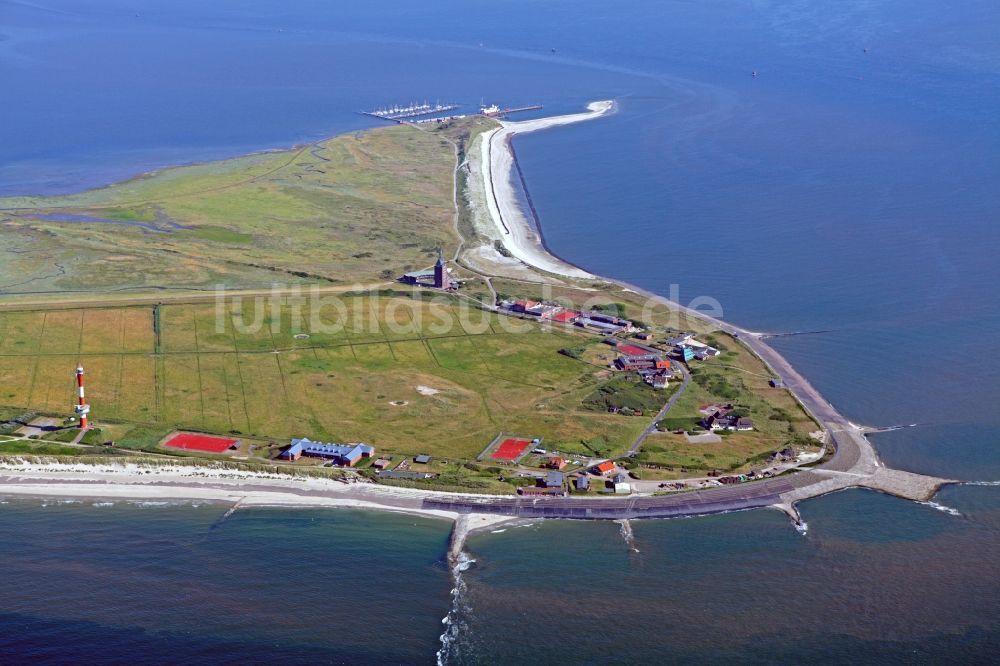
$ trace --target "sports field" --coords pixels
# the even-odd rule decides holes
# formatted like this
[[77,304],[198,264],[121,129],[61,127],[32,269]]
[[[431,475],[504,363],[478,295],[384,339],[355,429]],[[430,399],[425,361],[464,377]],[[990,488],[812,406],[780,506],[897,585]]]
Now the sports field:
[[530,444],[529,440],[507,438],[503,441],[491,456],[492,459],[507,461],[514,461],[521,455]]
[[187,450],[211,453],[221,453],[226,451],[239,440],[191,433],[178,433],[165,442],[164,446],[183,450]]
[[535,323],[516,322],[521,332],[513,332],[493,314],[471,309],[465,317],[457,307],[403,297],[356,296],[315,312],[294,302],[247,299],[227,302],[220,317],[214,304],[196,304],[0,312],[0,404],[70,415],[75,396],[74,371],[79,362],[87,372],[87,394],[95,424],[103,419],[285,442],[292,437],[305,436],[324,441],[365,441],[388,453],[427,453],[437,457],[474,458],[498,431],[529,432],[572,450],[586,450],[586,443],[623,452],[646,421],[582,410],[582,398],[601,384],[595,367],[557,353],[559,349],[598,341],[568,330],[547,332]]

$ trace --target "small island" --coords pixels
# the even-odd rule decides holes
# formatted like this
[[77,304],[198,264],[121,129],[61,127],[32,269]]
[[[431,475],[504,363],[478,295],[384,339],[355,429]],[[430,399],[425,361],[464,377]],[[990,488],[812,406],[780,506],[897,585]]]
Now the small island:
[[8,477],[3,492],[40,495],[198,497],[250,504],[370,507],[460,519],[458,549],[467,529],[523,517],[614,518],[667,517],[771,506],[798,520],[796,501],[851,486],[869,487],[913,499],[926,499],[948,481],[889,469],[880,463],[861,426],[850,423],[757,334],[574,266],[550,254],[518,198],[513,136],[613,114],[613,102],[594,102],[585,113],[514,122],[481,115],[381,127],[290,149],[164,170],[98,189],[68,196],[0,198],[0,465]]

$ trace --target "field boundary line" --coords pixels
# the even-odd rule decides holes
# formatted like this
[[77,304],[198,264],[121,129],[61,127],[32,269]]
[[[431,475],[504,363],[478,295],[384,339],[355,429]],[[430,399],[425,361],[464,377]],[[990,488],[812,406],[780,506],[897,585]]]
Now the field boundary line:
[[41,342],[44,338],[44,334],[47,318],[47,313],[44,313],[41,328],[38,339],[38,343],[36,352],[33,356],[34,364],[31,381],[27,397],[28,404],[37,404],[35,400],[33,400],[36,380],[39,363],[39,356],[37,352],[41,347]]
[[235,329],[234,327],[231,331],[231,335],[233,342],[234,351],[242,398],[244,413],[246,419],[248,431],[253,431],[253,426],[250,420],[244,381],[239,355],[240,353],[236,344]]
[[197,324],[196,310],[192,308],[191,316],[193,325],[195,346],[195,354],[198,382],[198,386],[201,416],[201,427],[204,428],[206,427],[204,392],[202,377],[200,344],[199,340]]

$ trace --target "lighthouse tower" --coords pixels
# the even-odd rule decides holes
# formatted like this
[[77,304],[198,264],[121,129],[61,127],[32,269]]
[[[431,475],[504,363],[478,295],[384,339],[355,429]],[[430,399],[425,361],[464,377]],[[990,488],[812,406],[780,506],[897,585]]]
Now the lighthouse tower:
[[78,390],[78,402],[74,409],[79,418],[81,429],[88,429],[88,418],[90,407],[85,401],[84,382],[84,368],[79,366],[76,370],[76,375]]
[[441,289],[449,289],[451,285],[450,282],[450,277],[446,268],[443,256],[443,251],[439,246],[438,251],[438,259],[434,267],[434,287]]

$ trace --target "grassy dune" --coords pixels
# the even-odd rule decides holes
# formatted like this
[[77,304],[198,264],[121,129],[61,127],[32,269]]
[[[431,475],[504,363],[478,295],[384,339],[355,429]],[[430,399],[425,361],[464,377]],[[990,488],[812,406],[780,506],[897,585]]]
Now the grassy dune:
[[[18,293],[47,290],[100,290],[125,287],[203,287],[221,283],[243,286],[262,286],[274,282],[368,282],[430,264],[437,246],[454,247],[452,191],[454,148],[447,133],[396,125],[334,138],[299,148],[164,170],[103,188],[61,197],[17,197],[0,199],[0,291]],[[82,221],[61,221],[50,216],[84,216]]]

